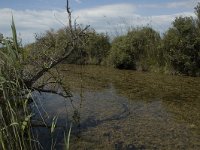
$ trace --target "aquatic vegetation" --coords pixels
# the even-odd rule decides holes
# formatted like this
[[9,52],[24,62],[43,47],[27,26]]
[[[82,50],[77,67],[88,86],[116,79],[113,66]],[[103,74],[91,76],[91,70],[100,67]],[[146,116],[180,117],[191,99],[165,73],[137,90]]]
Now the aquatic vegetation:
[[[200,78],[183,76],[174,76],[152,73],[137,72],[130,70],[121,70],[99,66],[62,65],[58,68],[66,71],[62,71],[65,75],[64,81],[68,83],[73,94],[72,101],[66,101],[61,97],[54,94],[43,96],[42,104],[48,113],[52,116],[59,114],[58,124],[61,126],[67,123],[73,122],[74,110],[76,106],[76,114],[78,114],[78,125],[73,125],[70,138],[70,149],[109,149],[120,148],[124,149],[133,147],[139,149],[198,149],[199,145],[199,109],[200,103],[199,98]],[[82,79],[82,87],[78,84]],[[81,87],[82,89],[82,95],[83,101],[81,101]]]

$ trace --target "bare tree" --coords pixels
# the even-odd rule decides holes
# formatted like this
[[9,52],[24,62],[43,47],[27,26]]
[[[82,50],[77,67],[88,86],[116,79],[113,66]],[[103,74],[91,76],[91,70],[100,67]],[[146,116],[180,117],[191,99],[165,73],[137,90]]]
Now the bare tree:
[[[32,62],[32,66],[36,68],[36,69],[30,70],[29,74],[31,74],[27,77],[25,72],[24,78],[24,82],[28,89],[46,92],[50,92],[54,93],[61,94],[54,90],[44,89],[45,86],[49,84],[57,84],[62,85],[62,84],[61,80],[57,77],[54,76],[51,71],[53,69],[68,58],[72,52],[77,51],[80,46],[84,45],[87,37],[86,32],[89,27],[90,26],[87,26],[83,28],[78,24],[77,25],[76,20],[73,26],[72,23],[72,13],[69,6],[69,0],[67,0],[67,4],[66,9],[68,16],[68,24],[65,29],[67,42],[66,46],[61,50],[54,48],[54,56],[48,56],[48,54],[42,53],[43,54],[38,56],[38,59],[41,59],[41,57],[45,57],[46,62],[44,63],[37,60],[38,61],[31,60]],[[36,86],[36,84],[35,83],[44,75],[48,73],[49,74],[46,82]],[[55,46],[53,43],[52,45],[48,46],[46,46],[47,53],[48,53],[48,49],[54,45]],[[61,95],[64,96],[71,96],[69,95]],[[53,79],[54,81],[51,80]]]

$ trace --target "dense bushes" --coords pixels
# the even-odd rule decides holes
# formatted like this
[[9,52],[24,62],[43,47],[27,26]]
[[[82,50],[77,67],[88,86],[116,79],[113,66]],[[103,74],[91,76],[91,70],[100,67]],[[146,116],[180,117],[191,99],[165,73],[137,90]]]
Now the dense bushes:
[[110,62],[114,67],[119,68],[129,68],[145,70],[149,70],[151,66],[151,65],[155,65],[157,57],[158,51],[158,46],[160,42],[160,37],[158,33],[151,28],[149,27],[144,27],[142,28],[138,28],[131,31],[125,36],[118,37],[118,38],[113,41],[112,46],[109,57],[110,61]]
[[[200,76],[200,2],[195,9],[196,18],[192,17],[177,17],[172,23],[172,27],[167,30],[162,36],[156,31],[149,26],[143,27],[134,28],[129,31],[126,35],[119,36],[112,40],[111,44],[108,36],[104,34],[100,34],[93,30],[87,30],[87,41],[85,41],[86,44],[81,47],[77,47],[77,50],[71,53],[70,57],[65,61],[66,63],[87,64],[105,64],[110,65],[116,68],[125,69],[130,69],[146,71],[166,72],[170,73],[183,74],[195,76]],[[61,29],[57,31],[50,30],[41,36],[37,36],[36,41],[34,44],[27,46],[27,49],[31,49],[31,57],[34,56],[34,53],[41,53],[41,55],[51,55],[55,56],[55,50],[57,54],[61,51],[62,53],[64,46],[65,48],[70,38],[65,31],[67,29]],[[48,50],[43,53],[43,49]]]
[[169,55],[168,59],[170,60],[171,64],[176,71],[181,73],[190,74],[195,74],[195,70],[197,69],[197,64],[198,48],[196,49],[198,42],[196,39],[197,36],[195,32],[196,32],[195,26],[193,18],[189,17],[178,17],[173,23],[173,27],[168,30],[163,39],[164,47],[163,46],[164,49]]
[[134,65],[134,61],[133,57],[135,56],[131,55],[130,51],[130,47],[131,45],[130,41],[128,41],[126,36],[120,36],[113,40],[112,45],[110,53],[108,57],[108,63],[109,63],[114,66],[113,67],[119,68],[123,69],[122,68],[126,69],[130,68],[134,68],[135,67]]
[[109,38],[108,36],[103,34],[99,34],[94,31],[90,31],[89,33],[88,31],[88,40],[84,48],[82,49],[86,52],[87,56],[87,60],[88,59],[86,62],[86,63],[91,64],[101,64],[107,56],[110,49],[110,45]]
[[[93,30],[87,30],[85,33],[87,37],[87,39],[83,39],[85,44],[80,46],[81,47],[77,47],[77,50],[73,51],[65,62],[67,63],[86,64],[101,64],[106,57],[110,48],[110,44],[108,35],[103,34],[99,34]],[[69,43],[70,39],[70,35],[67,35],[66,29],[64,28],[62,29],[57,30],[59,31],[49,30],[47,31],[43,34],[37,35],[36,38],[36,42],[28,45],[27,44],[26,49],[31,52],[31,57],[35,56],[39,56],[41,61],[42,57],[46,55],[50,56],[55,58],[57,56],[54,54],[58,54],[63,52]],[[79,33],[79,30],[75,31]],[[41,53],[41,55],[37,54]]]
[[195,76],[200,76],[200,2],[195,9],[195,12],[198,18],[188,17],[177,17],[173,23],[171,28],[169,28],[161,39],[159,33],[155,31],[150,27],[146,27],[133,29],[127,33],[127,35],[119,37],[113,40],[111,50],[108,59],[111,65],[117,68],[128,68],[140,70],[151,71],[163,71],[173,73],[183,74]]
[[[163,40],[164,48],[163,46],[165,52],[167,52],[169,57],[168,58],[171,63],[172,66],[176,72],[185,74],[195,76],[200,74],[200,29],[198,23],[199,22],[199,18],[195,19],[191,17],[177,17],[173,23],[173,27],[169,29],[164,36]],[[196,15],[198,11],[199,13],[200,11],[196,9]]]

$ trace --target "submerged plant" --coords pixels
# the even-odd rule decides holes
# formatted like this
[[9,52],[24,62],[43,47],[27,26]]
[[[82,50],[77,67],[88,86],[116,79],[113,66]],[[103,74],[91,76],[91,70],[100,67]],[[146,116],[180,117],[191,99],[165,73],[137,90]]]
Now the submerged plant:
[[65,142],[65,146],[66,150],[69,150],[70,146],[69,147],[70,143],[70,139],[71,133],[72,125],[71,123],[70,128],[66,137],[66,132],[64,135]]

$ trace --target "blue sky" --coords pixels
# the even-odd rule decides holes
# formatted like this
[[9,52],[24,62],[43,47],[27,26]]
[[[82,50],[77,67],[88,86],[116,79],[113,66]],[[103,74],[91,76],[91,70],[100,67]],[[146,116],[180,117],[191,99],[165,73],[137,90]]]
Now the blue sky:
[[[70,0],[71,9],[73,10],[73,18],[77,18],[77,19],[80,24],[87,25],[89,24],[95,29],[99,32],[106,32],[113,36],[117,34],[122,34],[126,31],[128,27],[133,26],[144,26],[148,24],[158,31],[162,33],[167,30],[170,26],[175,17],[182,15],[183,16],[195,16],[194,12],[194,8],[197,4],[199,0],[131,0]],[[66,0],[0,0],[0,32],[6,36],[10,36],[10,31],[9,27],[11,20],[11,15],[13,12],[17,28],[18,34],[22,39],[24,43],[32,42],[34,39],[34,33],[40,33],[51,28],[57,29],[63,27],[63,24],[66,24],[67,19],[65,9],[66,4]]]

